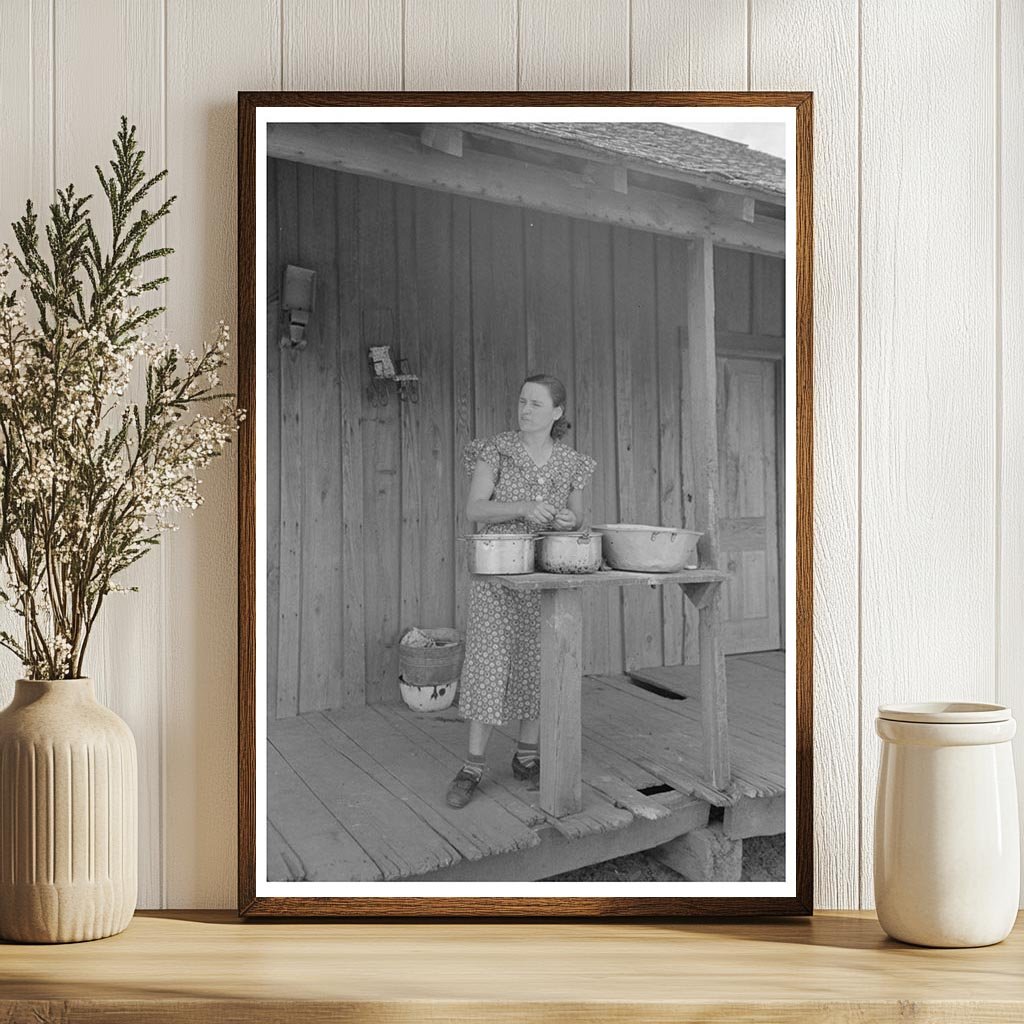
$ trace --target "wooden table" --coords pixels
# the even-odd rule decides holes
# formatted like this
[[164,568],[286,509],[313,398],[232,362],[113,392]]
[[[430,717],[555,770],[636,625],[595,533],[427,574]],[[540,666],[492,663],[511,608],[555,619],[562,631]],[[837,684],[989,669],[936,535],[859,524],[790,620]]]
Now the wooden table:
[[977,950],[926,950],[889,941],[869,913],[841,912],[763,922],[414,923],[239,922],[232,911],[163,912],[140,913],[126,932],[104,941],[61,946],[0,946],[0,1020],[7,1024],[88,1024],[111,1021],[204,1024],[261,1021],[415,1024],[440,1021],[563,1024],[716,1021],[774,1023],[794,1021],[839,1024],[919,1021],[1011,1024],[1024,1020],[1024,931],[1021,923],[1005,943]]
[[496,576],[477,576],[516,591],[541,591],[541,750],[540,807],[557,818],[579,812],[582,805],[581,765],[582,593],[584,589],[646,585],[652,587],[678,583],[700,613],[699,639],[705,768],[708,783],[718,789],[725,789],[729,777],[724,656],[720,643],[720,618],[716,591],[729,574],[713,569],[695,569],[669,573],[646,573],[609,570],[581,575],[542,573]]

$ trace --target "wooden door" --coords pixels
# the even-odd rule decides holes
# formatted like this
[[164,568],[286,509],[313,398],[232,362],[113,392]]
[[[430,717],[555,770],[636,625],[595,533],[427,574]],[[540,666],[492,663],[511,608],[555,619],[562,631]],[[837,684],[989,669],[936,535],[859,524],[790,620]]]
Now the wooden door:
[[719,449],[719,526],[723,568],[733,574],[724,589],[723,620],[723,645],[726,653],[774,650],[781,646],[779,588],[775,374],[774,361],[736,358],[719,359],[717,408]]

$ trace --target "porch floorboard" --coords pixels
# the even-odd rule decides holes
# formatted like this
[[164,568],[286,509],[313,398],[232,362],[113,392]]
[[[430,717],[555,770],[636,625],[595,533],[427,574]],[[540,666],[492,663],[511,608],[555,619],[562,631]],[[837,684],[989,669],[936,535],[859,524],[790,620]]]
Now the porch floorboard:
[[558,820],[539,809],[539,795],[511,776],[515,727],[495,730],[488,751],[488,770],[474,800],[460,811],[447,807],[444,794],[464,755],[466,727],[455,710],[427,715],[395,704],[308,714],[269,722],[268,819],[268,878],[272,881],[391,881],[435,878],[512,880],[547,877],[566,869],[563,864],[590,863],[643,848],[705,824],[707,808],[781,796],[785,792],[783,655],[728,656],[729,734],[734,778],[726,792],[703,783],[698,669],[692,666],[635,670],[634,678],[686,699],[675,699],[640,687],[626,675],[587,676],[583,682],[583,810]]

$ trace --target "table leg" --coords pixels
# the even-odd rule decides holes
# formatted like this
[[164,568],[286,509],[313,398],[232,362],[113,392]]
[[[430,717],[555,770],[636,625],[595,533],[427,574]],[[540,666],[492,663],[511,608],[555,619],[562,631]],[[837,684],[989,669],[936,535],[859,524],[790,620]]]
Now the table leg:
[[699,609],[699,638],[702,726],[704,753],[705,779],[715,789],[724,790],[731,780],[731,770],[728,735],[725,661],[721,643],[721,610],[722,588],[717,584]]
[[541,597],[541,639],[540,808],[559,818],[581,810],[581,683],[582,669],[581,646],[581,595],[578,589],[545,589]]

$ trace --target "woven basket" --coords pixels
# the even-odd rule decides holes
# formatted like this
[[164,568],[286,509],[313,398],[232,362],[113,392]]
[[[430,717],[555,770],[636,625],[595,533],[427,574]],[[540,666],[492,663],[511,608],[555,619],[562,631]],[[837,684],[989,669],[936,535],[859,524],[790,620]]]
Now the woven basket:
[[410,686],[433,686],[459,679],[464,657],[464,645],[461,635],[457,630],[449,628],[427,628],[420,631],[436,640],[456,642],[450,646],[429,648],[413,647],[399,643],[399,668],[401,680]]

